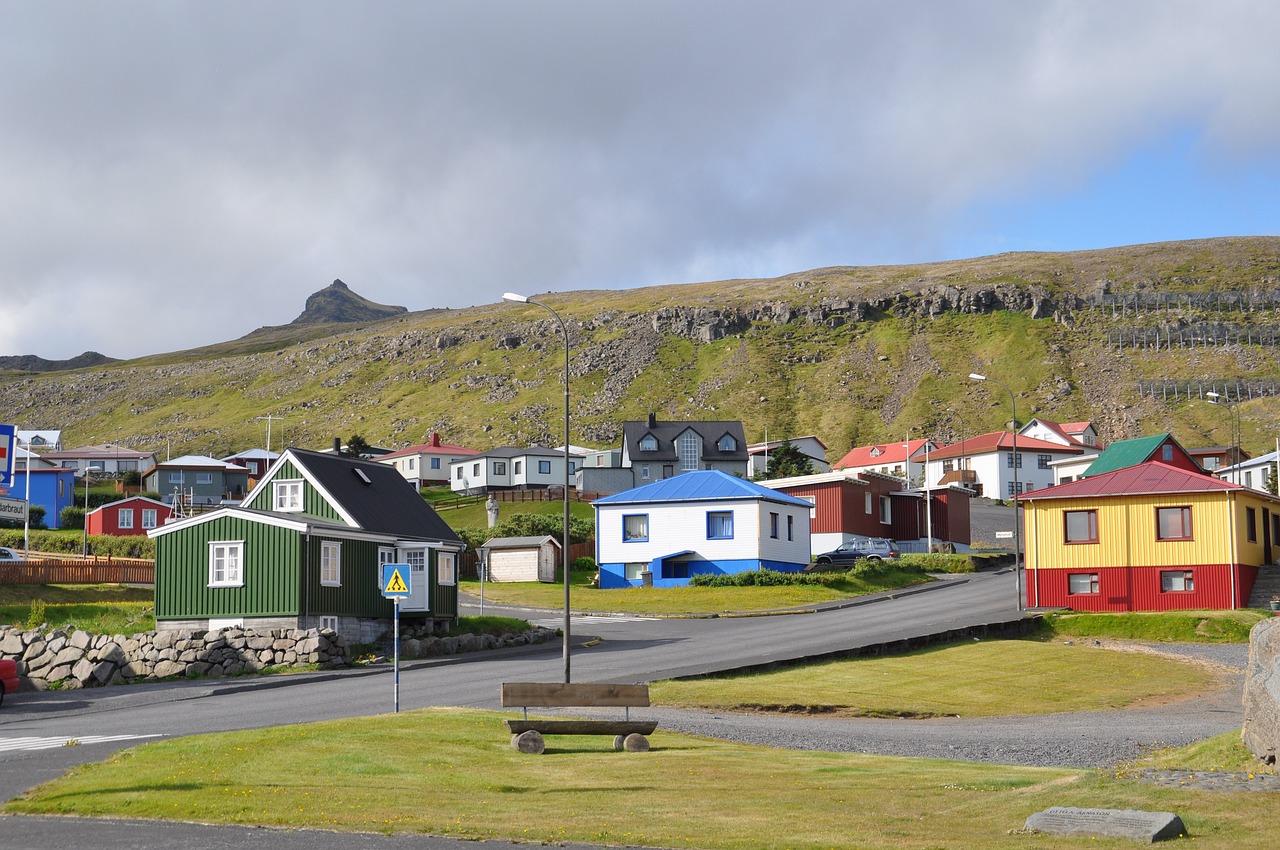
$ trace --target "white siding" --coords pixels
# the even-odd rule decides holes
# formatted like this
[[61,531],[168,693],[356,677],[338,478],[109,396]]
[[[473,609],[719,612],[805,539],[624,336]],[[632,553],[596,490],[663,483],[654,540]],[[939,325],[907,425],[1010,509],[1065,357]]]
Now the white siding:
[[531,547],[526,549],[498,549],[489,551],[489,580],[497,582],[530,582],[539,580],[538,574],[540,547]]
[[[625,563],[646,562],[681,551],[694,551],[704,560],[726,560],[763,559],[799,563],[808,562],[810,551],[808,507],[791,506],[752,500],[733,500],[686,503],[618,506],[601,504],[597,511],[597,538],[600,561],[606,563]],[[714,511],[733,511],[733,539],[707,539],[707,514]],[[635,514],[648,515],[648,541],[624,542],[622,538],[623,517]],[[779,540],[769,540],[768,516],[770,512],[780,513]],[[790,513],[794,518],[794,540],[786,541],[786,517]]]

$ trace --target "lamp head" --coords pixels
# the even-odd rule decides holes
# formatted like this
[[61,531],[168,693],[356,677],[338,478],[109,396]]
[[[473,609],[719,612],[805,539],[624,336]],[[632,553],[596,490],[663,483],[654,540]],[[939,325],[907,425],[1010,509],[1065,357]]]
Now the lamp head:
[[502,299],[505,301],[521,303],[527,303],[529,299],[525,296],[511,292],[503,293]]
[[976,373],[970,373],[968,377],[972,380],[977,381],[987,381],[987,376]]
[[1206,397],[1213,399],[1217,399],[1221,398],[1221,395],[1213,391],[1209,391],[1205,393]]

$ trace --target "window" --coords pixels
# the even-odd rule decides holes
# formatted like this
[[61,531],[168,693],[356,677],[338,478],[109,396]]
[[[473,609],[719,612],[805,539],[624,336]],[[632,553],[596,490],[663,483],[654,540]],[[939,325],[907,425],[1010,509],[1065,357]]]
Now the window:
[[787,541],[794,541],[794,516],[789,514],[787,517]]
[[1249,487],[1253,487],[1252,476],[1252,471],[1246,470],[1244,473],[1244,486]]
[[649,564],[642,562],[628,563],[625,566],[625,578],[628,580],[640,580],[642,572],[648,570]]
[[726,434],[720,438],[717,444],[719,451],[724,452],[733,452],[737,450],[737,441],[732,435]]
[[117,525],[119,529],[132,529],[134,526],[134,509],[119,509],[117,516]]
[[209,542],[209,587],[228,587],[243,586],[242,565],[243,541]]
[[481,464],[478,462],[472,464],[472,475],[479,478]]
[[168,480],[170,484],[183,484],[183,473],[181,472],[170,471],[168,475]]
[[434,470],[439,470],[441,467],[441,459],[437,457],[431,457],[430,460],[430,468]]
[[1095,573],[1073,573],[1068,575],[1068,595],[1095,594],[1099,593],[1099,576]]
[[1069,544],[1090,543],[1098,543],[1097,510],[1092,510],[1064,511],[1065,542]]
[[576,473],[577,467],[577,461],[570,461],[568,467],[570,474]]
[[1257,518],[1255,508],[1250,507],[1246,509],[1246,537],[1249,542],[1257,542]]
[[338,617],[330,615],[321,615],[319,619],[320,621],[320,630],[328,630],[336,632],[338,628]]
[[643,480],[648,480],[650,477],[650,467],[646,464],[640,466],[640,478]]
[[213,477],[212,473],[206,472],[201,472],[196,474],[196,484],[201,485],[213,485]]
[[151,529],[157,526],[157,509],[144,509],[141,511],[142,529]]
[[680,436],[678,443],[678,457],[681,469],[685,471],[699,469],[699,457],[701,449],[701,439],[695,432],[687,431]]
[[551,474],[551,461],[547,460],[538,460],[538,474]]
[[1050,464],[1052,460],[1052,455],[1042,454],[1037,456],[1037,468],[1043,470],[1051,469]]
[[[388,547],[378,547],[378,562],[379,566],[396,563],[395,558],[395,549]],[[376,576],[376,580],[381,583],[381,570],[379,570]]]
[[517,460],[513,462],[513,475],[519,475],[522,473],[523,461]]
[[881,523],[888,524],[892,522],[891,513],[891,499],[887,496],[879,496],[879,518]]
[[1190,507],[1173,507],[1171,508],[1157,508],[1157,540],[1192,540],[1191,511]]
[[124,472],[125,471],[137,471],[139,467],[138,461],[134,460],[119,460],[117,464],[118,471]]
[[664,480],[670,478],[674,475],[674,466],[670,464],[664,464],[662,467],[662,477]]
[[1026,489],[1028,489],[1024,482],[1018,482],[1015,488],[1015,484],[1012,481],[1008,483],[1007,490],[1007,495],[1011,498],[1022,493]]
[[623,515],[623,542],[643,542],[648,540],[648,517],[646,513],[636,515]]
[[320,582],[322,586],[331,586],[336,587],[341,585],[341,543],[323,540],[320,547]]
[[1174,570],[1172,571],[1161,571],[1161,592],[1189,592],[1194,590],[1193,571],[1189,570]]
[[456,554],[452,552],[439,552],[437,555],[437,563],[438,585],[454,585],[457,583],[456,572]]
[[1006,462],[1007,468],[1013,469],[1014,468],[1021,469],[1023,465],[1021,453],[1010,452],[1006,457]]
[[460,464],[455,471],[455,477],[458,481],[463,479],[464,469]]
[[953,471],[955,467],[954,461],[950,460],[944,460],[941,467],[944,474],[948,473]]
[[733,511],[707,511],[707,540],[727,540],[733,537]]
[[1162,460],[1166,462],[1173,462],[1173,447],[1169,444],[1162,445]]
[[869,491],[864,494],[864,502],[865,514],[870,515],[873,513],[873,498],[872,493]]
[[649,452],[658,450],[658,444],[656,438],[652,435],[647,434],[639,440],[639,450]]
[[303,510],[303,482],[299,480],[284,480],[273,482],[273,498],[274,510],[285,512],[295,512]]
[[769,516],[770,520],[770,539],[778,539],[779,535],[779,514],[776,512],[770,512]]
[[1221,458],[1210,456],[1204,458],[1202,462],[1203,468],[1207,471],[1212,471],[1218,469],[1221,464]]
[[506,476],[506,463],[503,461],[494,461],[493,466],[493,474],[496,476]]

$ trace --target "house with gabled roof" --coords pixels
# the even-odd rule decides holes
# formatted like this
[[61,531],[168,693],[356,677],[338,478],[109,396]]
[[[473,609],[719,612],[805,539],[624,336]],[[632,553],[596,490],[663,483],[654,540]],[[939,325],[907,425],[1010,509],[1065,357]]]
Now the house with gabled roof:
[[1171,434],[1164,433],[1132,439],[1117,441],[1108,446],[1090,465],[1081,476],[1087,478],[1154,460],[1194,473],[1204,473],[1203,469]]
[[1060,423],[1039,417],[1034,417],[1019,429],[1019,435],[1069,445],[1091,448],[1096,448],[1100,451],[1102,447],[1098,441],[1098,433],[1090,421],[1064,423]]
[[980,435],[934,449],[929,453],[925,478],[930,487],[958,483],[978,495],[1006,501],[1017,494],[1050,486],[1054,483],[1053,462],[1085,453],[1085,447],[1019,435],[1015,440],[1013,432],[999,431]]
[[[455,492],[473,495],[494,491],[543,489],[554,486],[564,487],[565,479],[565,454],[563,450],[537,446],[527,447],[509,447],[498,448],[453,461],[450,465],[450,488]],[[569,474],[571,481],[582,458],[569,454]]]
[[[1149,611],[1244,607],[1260,572],[1276,573],[1276,546],[1280,538],[1280,498],[1210,476],[1181,463],[1146,460],[1135,465],[1102,471],[1075,481],[1025,494],[1018,500],[1023,509],[1026,575],[1026,604],[1031,607],[1064,607],[1085,611]],[[1168,441],[1149,441],[1131,450],[1154,447],[1161,454]]]
[[279,454],[266,449],[256,448],[245,450],[220,459],[224,462],[244,467],[248,470],[250,479],[256,480],[261,478],[275,461],[279,458]]
[[385,564],[407,564],[411,594],[400,606],[401,616],[444,630],[458,617],[457,574],[458,556],[466,546],[395,468],[373,461],[289,447],[242,503],[183,519],[148,532],[156,542],[156,621],[160,629],[213,629],[234,625],[257,630],[276,628],[331,628],[354,642],[372,642],[391,626],[394,604],[380,593],[381,567]]
[[61,451],[62,447],[61,429],[35,430],[26,430],[18,429],[16,433],[17,442],[23,446],[29,447],[33,452],[56,451]]
[[71,449],[41,452],[42,458],[55,462],[59,466],[84,470],[91,470],[112,475],[132,471],[144,473],[153,467],[157,461],[153,452],[138,451],[122,445],[113,443],[106,443],[83,446]]
[[749,454],[743,424],[739,421],[660,420],[651,412],[646,421],[628,421],[623,423],[622,447],[619,462],[597,465],[586,459],[578,479],[578,490],[595,493],[616,493],[693,471],[718,470],[734,476],[748,477]]
[[176,507],[206,509],[228,502],[242,500],[248,492],[249,472],[246,467],[207,456],[186,455],[154,465],[143,476],[143,490],[159,493],[164,501]]
[[85,518],[87,533],[91,535],[132,536],[142,536],[152,529],[161,527],[175,515],[173,506],[143,496],[133,496],[102,505],[88,513]]
[[924,456],[938,447],[929,439],[916,439],[856,447],[852,449],[831,467],[833,471],[842,471],[849,473],[873,472],[903,478],[910,486],[920,483],[925,471]]
[[596,500],[596,555],[602,589],[643,586],[670,587],[687,585],[693,575],[735,573],[753,570],[801,571],[811,562],[809,522],[811,503],[719,470],[693,470]]
[[438,433],[433,432],[428,443],[409,446],[378,457],[377,461],[394,466],[401,475],[418,487],[447,484],[450,480],[450,469],[452,464],[481,453],[477,449],[442,442]]

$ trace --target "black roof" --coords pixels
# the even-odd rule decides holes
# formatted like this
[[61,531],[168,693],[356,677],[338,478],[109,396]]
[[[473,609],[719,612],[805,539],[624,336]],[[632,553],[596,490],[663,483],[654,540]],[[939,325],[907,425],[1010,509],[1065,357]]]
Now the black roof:
[[[644,460],[660,461],[677,459],[678,453],[675,441],[684,432],[691,429],[701,437],[702,443],[700,458],[707,460],[748,462],[748,454],[742,421],[660,421],[651,415],[648,421],[623,422],[624,440],[627,454],[632,463]],[[641,451],[639,441],[646,435],[652,435],[657,441],[658,447],[656,451]],[[735,441],[735,450],[723,453],[718,447],[719,440],[728,433]]]
[[379,462],[293,448],[287,450],[295,463],[304,468],[325,491],[365,530],[404,537],[460,542],[460,538],[439,516],[410,483],[392,466]]

